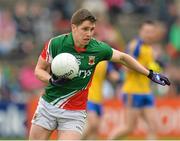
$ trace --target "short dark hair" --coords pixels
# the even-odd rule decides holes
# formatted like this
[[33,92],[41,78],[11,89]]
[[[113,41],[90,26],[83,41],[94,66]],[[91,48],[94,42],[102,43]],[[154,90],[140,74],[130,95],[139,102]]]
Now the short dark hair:
[[89,11],[86,9],[79,9],[79,10],[75,12],[72,16],[71,20],[71,24],[79,25],[83,23],[83,22],[87,20],[93,23],[97,21],[96,17]]
[[156,21],[155,23],[155,20],[151,20],[147,19],[149,20],[144,20],[140,25],[141,28],[142,26],[147,24],[150,25],[155,25]]

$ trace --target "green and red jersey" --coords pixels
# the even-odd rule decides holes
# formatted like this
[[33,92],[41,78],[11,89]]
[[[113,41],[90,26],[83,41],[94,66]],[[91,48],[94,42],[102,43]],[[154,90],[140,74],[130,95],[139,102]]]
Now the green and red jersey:
[[81,48],[75,47],[73,38],[72,33],[68,33],[70,34],[65,34],[55,37],[51,39],[46,43],[44,48],[41,54],[42,58],[48,62],[51,63],[53,58],[57,55],[61,53],[66,53],[64,52],[70,53],[74,55],[78,61],[79,65],[79,75],[66,83],[62,86],[54,86],[50,84],[45,88],[45,93],[42,97],[44,100],[58,107],[70,110],[82,110],[86,109],[86,106],[88,91],[96,65],[101,61],[106,60],[110,60],[112,56],[112,49],[110,46],[103,42],[97,41],[96,39],[92,38],[89,43],[89,44],[84,47],[86,48]]

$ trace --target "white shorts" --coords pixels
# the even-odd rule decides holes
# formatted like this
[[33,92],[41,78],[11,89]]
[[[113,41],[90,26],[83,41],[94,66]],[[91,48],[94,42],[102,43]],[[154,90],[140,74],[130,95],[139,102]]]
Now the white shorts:
[[42,98],[40,98],[36,111],[32,120],[32,123],[40,126],[45,128],[49,130],[56,130],[54,129],[61,130],[67,130],[76,131],[82,134],[85,124],[87,116],[87,114],[85,110],[71,110],[61,109],[57,107],[52,105],[47,102]]

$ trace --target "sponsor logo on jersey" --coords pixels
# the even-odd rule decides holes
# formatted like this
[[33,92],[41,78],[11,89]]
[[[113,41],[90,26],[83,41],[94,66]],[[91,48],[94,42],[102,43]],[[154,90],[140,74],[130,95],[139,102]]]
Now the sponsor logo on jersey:
[[70,71],[66,73],[63,75],[59,76],[59,78],[67,78],[72,74],[75,72],[72,70],[70,70]]
[[92,72],[92,70],[80,70],[79,72],[79,76],[83,78],[85,78],[91,76]]
[[89,56],[89,60],[88,64],[90,65],[94,65],[95,63],[95,56]]

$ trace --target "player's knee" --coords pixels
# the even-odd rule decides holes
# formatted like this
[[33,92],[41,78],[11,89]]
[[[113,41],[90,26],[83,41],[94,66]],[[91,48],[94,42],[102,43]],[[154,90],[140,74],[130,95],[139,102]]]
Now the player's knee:
[[127,133],[129,133],[133,132],[135,126],[133,125],[127,125],[129,126],[125,126],[127,127],[125,128]]
[[93,118],[95,119],[90,119],[92,120],[88,122],[88,124],[91,129],[96,131],[98,129],[99,123],[99,119]]
[[134,128],[130,127],[127,129],[128,134],[129,133],[133,132]]
[[98,123],[94,123],[96,122],[92,123],[89,125],[89,126],[91,130],[91,131],[95,131],[96,132],[98,128]]
[[48,139],[51,132],[51,131],[48,130],[43,128],[44,127],[42,127],[32,124],[31,129],[29,135],[29,140],[47,140]]
[[154,126],[150,125],[148,129],[150,131],[148,132],[155,133],[157,132],[157,128]]
[[36,132],[32,131],[31,131],[29,136],[29,140],[35,140],[39,139],[39,136]]
[[39,134],[35,132],[31,133],[30,132],[29,139],[30,140],[47,140],[49,137],[49,135],[45,134]]

